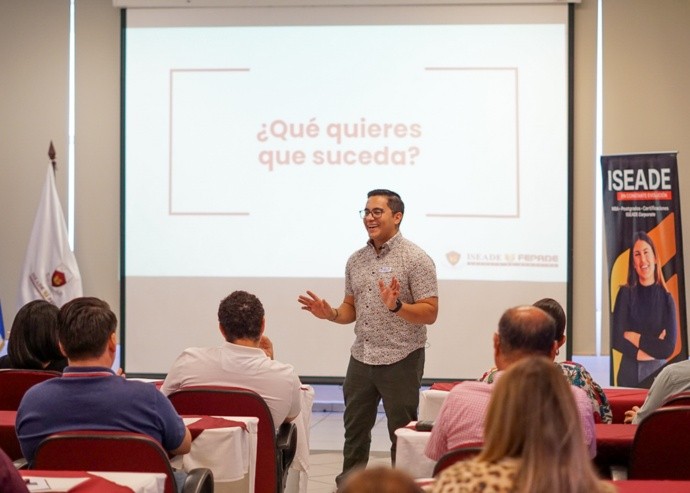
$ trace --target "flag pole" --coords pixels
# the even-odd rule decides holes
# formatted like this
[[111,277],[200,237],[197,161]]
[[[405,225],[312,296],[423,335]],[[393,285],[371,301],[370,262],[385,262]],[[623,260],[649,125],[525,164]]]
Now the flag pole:
[[56,153],[54,147],[52,139],[49,146],[48,155],[51,161],[52,169],[53,167],[54,175],[56,172]]

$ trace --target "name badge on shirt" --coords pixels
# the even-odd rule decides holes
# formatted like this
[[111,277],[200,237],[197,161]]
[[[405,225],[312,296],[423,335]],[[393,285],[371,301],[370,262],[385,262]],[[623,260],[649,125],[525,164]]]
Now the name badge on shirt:
[[379,268],[379,273],[390,273],[394,270],[391,267],[383,266]]

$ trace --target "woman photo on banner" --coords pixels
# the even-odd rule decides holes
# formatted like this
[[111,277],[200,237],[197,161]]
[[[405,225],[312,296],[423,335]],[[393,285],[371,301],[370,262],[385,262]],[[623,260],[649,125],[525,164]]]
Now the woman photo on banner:
[[652,240],[646,232],[638,231],[633,236],[629,257],[627,283],[621,286],[615,301],[612,323],[612,347],[622,354],[616,380],[617,386],[637,387],[641,382],[661,368],[671,356],[676,345],[677,333],[676,306],[673,298],[667,287],[662,273],[656,248]]

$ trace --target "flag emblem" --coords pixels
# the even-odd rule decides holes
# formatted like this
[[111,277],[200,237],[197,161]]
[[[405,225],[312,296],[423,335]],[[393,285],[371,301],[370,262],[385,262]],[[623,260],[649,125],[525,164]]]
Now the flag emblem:
[[67,283],[66,282],[66,277],[64,273],[59,271],[60,270],[55,270],[52,275],[51,279],[51,283],[53,287],[58,287],[62,286]]

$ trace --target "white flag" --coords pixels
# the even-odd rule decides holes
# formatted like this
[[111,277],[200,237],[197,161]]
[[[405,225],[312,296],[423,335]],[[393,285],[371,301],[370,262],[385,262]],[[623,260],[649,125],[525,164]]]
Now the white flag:
[[74,298],[82,296],[82,283],[76,259],[69,245],[66,225],[56,188],[53,169],[49,163],[45,183],[38,210],[35,217],[32,231],[21,275],[18,299],[18,308],[35,299],[44,299],[59,307]]

